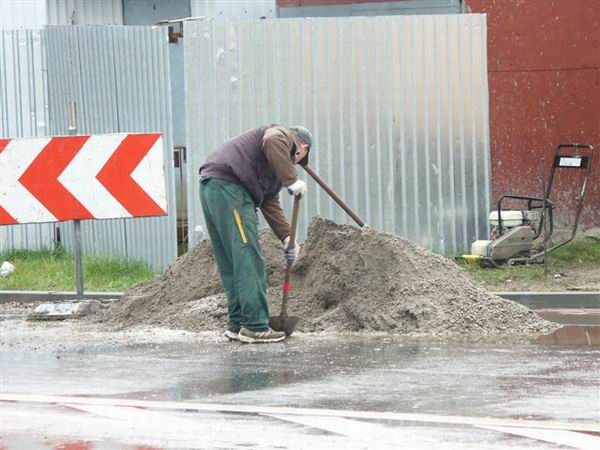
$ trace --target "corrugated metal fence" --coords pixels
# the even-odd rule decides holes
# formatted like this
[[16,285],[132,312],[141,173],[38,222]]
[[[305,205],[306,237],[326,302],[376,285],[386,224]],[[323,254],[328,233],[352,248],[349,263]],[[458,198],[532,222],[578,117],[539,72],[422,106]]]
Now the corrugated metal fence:
[[[47,135],[48,115],[48,104],[46,84],[46,65],[42,32],[37,30],[0,31],[0,137],[34,137]],[[54,237],[55,223],[9,226],[0,226],[0,251],[12,248],[28,248],[32,249],[51,248]],[[2,168],[0,168],[0,183],[2,179]]]
[[[95,134],[119,132],[159,132],[163,134],[165,151],[164,156],[170,214],[166,217],[86,221],[82,221],[83,252],[144,261],[157,270],[163,270],[177,255],[176,219],[172,157],[172,115],[170,97],[169,56],[166,29],[150,27],[97,26],[86,27],[60,26],[45,28],[45,35],[48,57],[48,80],[51,124],[49,132],[53,135],[68,134],[69,102],[77,103],[77,125],[79,134]],[[69,250],[72,242],[72,223],[61,223],[64,244]]]
[[[490,185],[486,51],[486,20],[484,15],[432,16],[270,20],[246,22],[205,21],[185,23],[185,57],[188,133],[188,216],[190,230],[199,230],[204,224],[198,197],[197,175],[200,164],[217,145],[247,129],[268,123],[304,124],[314,132],[316,144],[311,156],[311,166],[332,185],[337,192],[353,206],[372,228],[398,233],[442,254],[454,254],[470,247],[471,241],[487,235]],[[309,196],[303,207],[300,229],[304,231],[310,218],[319,215],[341,222],[349,222],[348,217],[309,179]],[[192,243],[200,238],[202,233],[190,233]]]
[[[486,24],[484,15],[255,20],[234,22],[202,21],[185,23],[184,50],[188,163],[188,213],[191,244],[198,240],[203,219],[198,199],[197,171],[203,159],[220,143],[250,128],[269,123],[304,124],[313,130],[317,142],[310,163],[363,217],[371,227],[403,235],[441,254],[455,254],[470,246],[471,241],[487,235],[490,185],[486,53]],[[3,31],[0,50],[1,134],[10,137],[67,134],[69,102],[77,102],[79,133],[138,132],[160,131],[165,137],[165,161],[171,161],[173,119],[170,91],[170,65],[166,29],[150,27],[63,27],[34,31]],[[84,222],[84,252],[142,260],[160,271],[176,257],[176,227],[173,168],[169,162],[166,166],[171,216],[163,218]],[[11,247],[37,248],[51,245],[55,224],[0,227],[1,249]],[[301,231],[315,214],[350,224],[348,217],[309,179],[310,193],[302,209]],[[72,224],[60,224],[63,242],[70,248]],[[287,208],[290,203],[287,194],[282,194]]]
[[[8,137],[23,137],[68,134],[69,102],[76,102],[78,130],[80,134],[127,132],[159,132],[164,135],[166,169],[170,216],[158,218],[82,221],[84,254],[101,255],[144,261],[157,270],[163,270],[177,255],[176,221],[172,159],[172,115],[171,111],[169,52],[166,29],[146,27],[82,27],[60,26],[47,28],[43,31],[2,31],[0,62],[1,115],[0,135]],[[56,226],[60,228],[61,242],[71,251],[73,226],[70,222],[59,224],[37,224],[0,227],[0,250],[11,248],[52,248]]]

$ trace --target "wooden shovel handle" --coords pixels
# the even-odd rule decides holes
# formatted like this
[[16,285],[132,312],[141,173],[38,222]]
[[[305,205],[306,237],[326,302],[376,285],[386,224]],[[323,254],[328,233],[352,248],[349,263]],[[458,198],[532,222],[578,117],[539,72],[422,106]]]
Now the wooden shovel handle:
[[292,217],[289,244],[290,248],[294,248],[297,231],[297,226],[299,215],[300,196],[294,196],[293,205]]
[[329,186],[312,168],[307,165],[302,167],[326,192],[356,223],[360,227],[362,228],[366,226],[366,224],[363,219],[359,217],[357,213]]
[[[286,264],[284,285],[283,286],[283,296],[280,317],[285,318],[287,317],[287,301],[288,295],[291,289],[291,281],[292,263],[287,260]],[[298,219],[299,217],[300,196],[294,196],[292,216],[291,227],[288,244],[288,248],[291,250],[295,247],[295,243]]]
[[[293,206],[290,235],[289,236],[288,247],[289,251],[295,247],[296,234],[297,230],[297,225],[299,216],[299,212],[300,196],[294,196]],[[292,263],[287,262],[286,267],[285,277],[285,281],[286,285],[289,285],[291,279],[291,275]]]

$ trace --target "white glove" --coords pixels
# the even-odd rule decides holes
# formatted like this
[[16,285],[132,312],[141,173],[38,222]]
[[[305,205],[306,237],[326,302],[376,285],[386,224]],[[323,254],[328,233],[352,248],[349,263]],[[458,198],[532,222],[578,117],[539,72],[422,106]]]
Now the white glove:
[[285,260],[290,263],[294,263],[298,256],[300,251],[300,247],[296,241],[293,248],[289,248],[289,241],[290,237],[288,236],[284,239],[283,243],[283,247],[284,255]]
[[302,180],[298,179],[298,180],[294,182],[294,183],[287,187],[287,189],[290,194],[290,195],[302,197],[303,196],[307,193],[307,187],[306,183]]

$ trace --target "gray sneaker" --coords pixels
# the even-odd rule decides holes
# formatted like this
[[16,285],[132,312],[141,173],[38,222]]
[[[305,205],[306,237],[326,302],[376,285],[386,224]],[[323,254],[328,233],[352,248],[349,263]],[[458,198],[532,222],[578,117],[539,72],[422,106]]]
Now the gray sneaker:
[[264,331],[251,331],[244,327],[242,327],[239,333],[239,340],[246,343],[269,343],[278,342],[284,340],[286,336],[284,332],[279,332],[275,331],[270,328]]
[[239,341],[239,334],[235,332],[228,329],[225,329],[224,334],[224,336],[228,338],[231,342],[231,340],[235,340]]

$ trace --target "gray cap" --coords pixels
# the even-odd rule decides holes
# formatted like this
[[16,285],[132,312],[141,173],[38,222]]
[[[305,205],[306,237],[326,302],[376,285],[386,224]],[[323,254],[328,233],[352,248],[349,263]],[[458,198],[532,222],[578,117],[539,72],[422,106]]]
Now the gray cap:
[[[297,125],[295,126],[289,127],[289,130],[296,134],[298,138],[309,146],[309,150],[312,149],[313,139],[312,133],[306,128],[302,126]],[[298,164],[304,166],[308,164],[308,160],[309,154],[307,154],[305,158]]]

